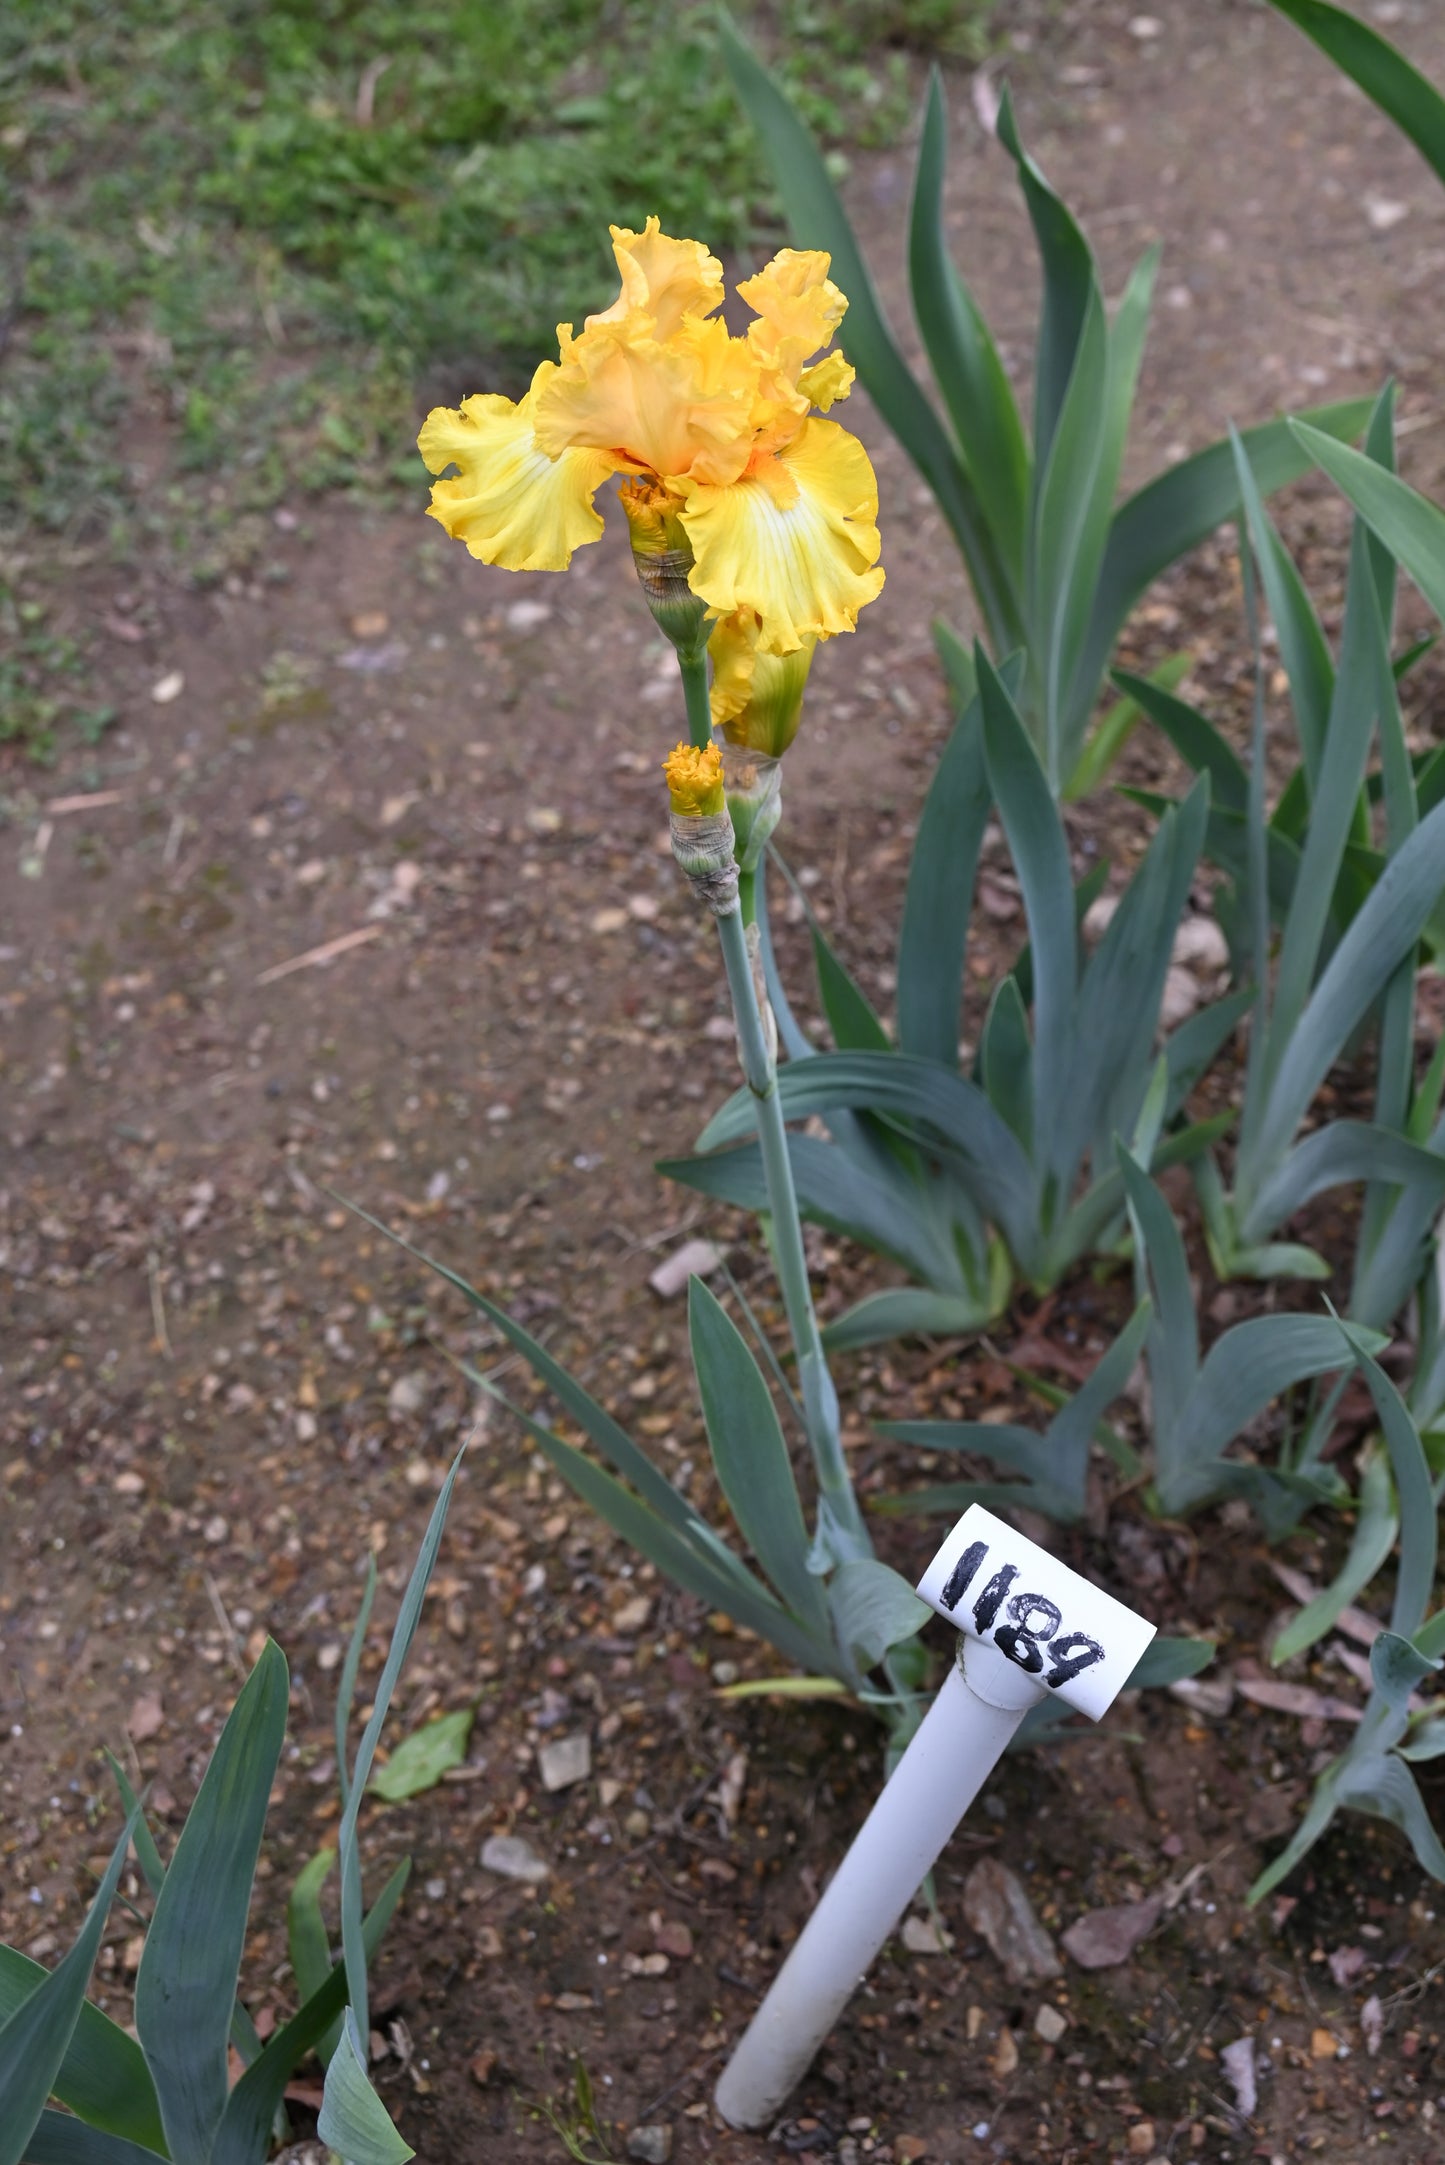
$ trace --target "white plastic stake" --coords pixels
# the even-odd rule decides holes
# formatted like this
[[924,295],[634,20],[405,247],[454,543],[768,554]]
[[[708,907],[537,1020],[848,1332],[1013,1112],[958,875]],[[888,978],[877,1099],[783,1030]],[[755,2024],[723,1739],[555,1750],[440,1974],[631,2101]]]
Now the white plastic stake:
[[964,1634],[948,1677],[720,2078],[714,2102],[730,2126],[755,2129],[770,2122],[804,2072],[1033,1703],[1053,1696],[1095,1721],[1112,1705],[1154,1634],[1156,1628],[976,1504],[964,1514],[927,1569],[917,1591]]

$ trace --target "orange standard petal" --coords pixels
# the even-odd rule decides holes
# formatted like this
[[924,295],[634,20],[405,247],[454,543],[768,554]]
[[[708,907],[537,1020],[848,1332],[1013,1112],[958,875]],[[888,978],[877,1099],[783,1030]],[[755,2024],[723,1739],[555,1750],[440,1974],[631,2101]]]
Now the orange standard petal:
[[756,392],[758,367],[743,341],[731,339],[722,320],[688,317],[665,346],[624,323],[595,321],[577,338],[566,324],[558,328],[563,361],[536,397],[536,432],[543,451],[559,456],[568,449],[606,450],[618,468],[668,479],[684,474],[715,483],[734,480],[742,471],[754,446],[750,423]]
[[677,485],[685,500],[681,516],[696,558],[688,583],[719,617],[752,608],[760,619],[758,648],[772,654],[793,654],[808,638],[829,637],[855,628],[859,610],[877,596],[883,584],[875,476],[861,443],[835,423],[810,417],[780,453],[763,457],[734,484],[717,488],[682,479]]
[[536,399],[557,364],[543,362],[535,374],[531,389],[519,404],[495,393],[469,396],[458,409],[433,408],[420,432],[417,446],[433,475],[454,464],[460,472],[434,482],[429,513],[478,560],[510,570],[564,570],[576,548],[600,538],[604,523],[592,504],[597,487],[617,469],[617,462],[597,449],[568,449],[553,457],[539,447],[534,426]]
[[702,243],[662,235],[658,218],[649,216],[642,234],[615,225],[609,228],[622,284],[618,299],[606,310],[586,319],[587,327],[608,323],[626,324],[630,318],[647,318],[651,336],[666,343],[689,317],[708,317],[721,305],[724,295],[724,268]]

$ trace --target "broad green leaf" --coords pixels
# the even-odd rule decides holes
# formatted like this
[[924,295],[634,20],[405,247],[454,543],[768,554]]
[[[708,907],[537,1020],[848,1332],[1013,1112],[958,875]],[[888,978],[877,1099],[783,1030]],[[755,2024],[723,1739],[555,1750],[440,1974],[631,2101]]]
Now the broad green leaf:
[[[916,1191],[900,1166],[884,1179],[860,1168],[837,1145],[791,1132],[787,1142],[800,1209],[805,1217],[897,1260],[925,1283],[943,1292],[963,1292],[958,1256],[950,1241],[938,1235],[920,1210]],[[768,1209],[768,1192],[758,1144],[752,1143],[702,1156],[658,1161],[656,1171],[697,1191],[760,1213]],[[791,1071],[780,1073],[780,1088]]]
[[1064,699],[1068,684],[1072,595],[1085,556],[1095,492],[1107,446],[1106,409],[1109,371],[1109,331],[1100,294],[1094,290],[1080,328],[1072,371],[1038,478],[1025,602],[1030,641],[1031,680],[1028,688],[1031,707],[1043,706],[1043,741],[1036,743],[1052,795],[1058,795],[1078,753],[1067,737]]
[[1429,1761],[1445,1755],[1445,1716],[1435,1715],[1412,1727],[1404,1741],[1396,1747],[1400,1757],[1411,1763]]
[[1387,1820],[1407,1836],[1423,1869],[1437,1880],[1445,1881],[1445,1849],[1436,1833],[1413,1773],[1393,1751],[1349,1773],[1340,1785],[1340,1798],[1358,1810]]
[[349,2010],[344,2023],[342,2040],[327,2069],[323,2104],[317,2123],[317,2135],[351,2165],[403,2165],[417,2153],[400,2136],[366,2074],[359,2026],[354,2013]]
[[1445,807],[1444,803],[1427,816],[1385,866],[1380,879],[1341,940],[1282,1051],[1251,1149],[1242,1136],[1238,1179],[1241,1188],[1256,1187],[1288,1145],[1325,1075],[1397,964],[1413,944],[1445,885]]
[[1445,512],[1372,459],[1341,444],[1304,423],[1294,423],[1294,431],[1300,444],[1334,481],[1420,589],[1438,615],[1445,616]]
[[721,11],[721,44],[741,106],[754,125],[774,175],[792,239],[800,248],[828,250],[833,280],[848,297],[847,330],[841,344],[877,408],[934,493],[959,546],[997,650],[1003,651],[1019,644],[1019,626],[977,496],[943,422],[904,359],[886,321],[858,242],[815,142],[780,87],[743,40],[725,11]]
[[43,2112],[23,2154],[27,2165],[165,2165],[165,2154],[91,2125],[71,2115],[48,2109]]
[[1047,1145],[1065,1096],[1069,1090],[1077,969],[1074,897],[1067,842],[1047,780],[1015,706],[999,676],[981,650],[976,656],[989,777],[1023,894],[1033,961],[1032,989],[1036,1132]]
[[1160,1451],[1194,1390],[1199,1366],[1197,1318],[1183,1243],[1163,1195],[1144,1169],[1120,1144],[1118,1158],[1134,1233],[1136,1282],[1139,1300],[1152,1296],[1148,1362],[1153,1402],[1156,1449]]
[[1365,1460],[1361,1482],[1359,1511],[1347,1556],[1335,1578],[1306,1604],[1274,1638],[1270,1651],[1271,1664],[1277,1667],[1306,1650],[1333,1629],[1344,1609],[1352,1604],[1384,1564],[1393,1549],[1399,1525],[1385,1455],[1373,1448]]
[[[402,1597],[383,1669],[373,1693],[372,1706],[351,1770],[351,1782],[337,1837],[340,1877],[340,1922],[349,2016],[369,2036],[367,1959],[357,1823],[380,1735],[417,1627],[436,1560],[452,1496],[467,1448],[464,1440],[439,1491]],[[333,2069],[342,2055],[339,2047],[330,2064]]]
[[947,120],[942,77],[936,67],[931,73],[915,176],[909,234],[909,273],[914,310],[927,355],[1017,606],[1020,599],[1031,466],[1028,444],[1010,385],[984,318],[955,268],[945,239],[943,194]]
[[1370,1670],[1375,1689],[1393,1714],[1404,1710],[1414,1689],[1441,1667],[1440,1661],[1423,1655],[1412,1641],[1393,1630],[1386,1630],[1379,1633],[1370,1648]]
[[[955,716],[961,715],[977,696],[977,680],[971,649],[942,617],[936,617],[932,624],[933,637]],[[1021,652],[1017,658],[1022,661]]]
[[[1097,585],[1089,635],[1079,664],[1075,702],[1087,703],[1106,667],[1128,612],[1156,577],[1239,512],[1237,475],[1231,445],[1223,439],[1165,471],[1129,498],[1115,515]],[[1242,440],[1260,489],[1267,495],[1306,472],[1312,456],[1293,440],[1288,422],[1282,419],[1243,431]],[[1333,437],[1352,438],[1362,433],[1374,400],[1361,398],[1307,411],[1302,418]]]
[[[209,2165],[253,2165],[265,2150],[274,2119],[295,2068],[311,2049],[324,2055],[333,2026],[340,2034],[340,2019],[348,2002],[344,1964],[336,1963],[315,1990],[305,1996],[298,2012],[266,2042],[263,2050],[232,2087]],[[366,1960],[373,1960],[409,1878],[410,1859],[397,1866],[364,1922],[362,1936]]]
[[1445,98],[1387,40],[1356,15],[1322,0],[1272,0],[1273,5],[1316,43],[1340,70],[1348,74],[1414,144],[1437,174],[1445,182]]
[[[1062,791],[1062,802],[1070,803],[1081,801],[1102,786],[1146,709],[1128,692],[1109,707],[1083,746]],[[1194,657],[1186,651],[1169,656],[1151,672],[1146,682],[1167,697],[1189,672]],[[1116,683],[1123,673],[1114,672]]]
[[1124,1688],[1131,1690],[1161,1687],[1198,1675],[1210,1665],[1217,1651],[1215,1642],[1157,1636],[1146,1649],[1130,1675]]
[[1030,1158],[1035,1156],[1033,1067],[1032,1050],[1023,1000],[1015,977],[1009,974],[995,988],[980,1040],[979,1063],[983,1085],[991,1104],[1012,1129]]
[[287,1665],[279,1647],[268,1639],[224,1726],[170,1861],[145,1941],[135,1988],[135,2024],[156,2088],[170,2152],[178,2161],[207,2160],[229,2095],[228,2044],[252,1888],[271,1788],[284,1739],[289,1690]]
[[1276,630],[1280,656],[1288,678],[1303,757],[1303,775],[1309,795],[1315,793],[1328,730],[1336,673],[1327,642],[1302,577],[1268,517],[1243,441],[1231,430],[1241,497],[1262,586]]
[[816,923],[810,925],[821,1000],[834,1042],[839,1050],[889,1050],[890,1042],[887,1032],[868,999],[826,939]]
[[[308,1860],[293,1885],[287,1906],[288,1951],[298,1993],[303,2005],[321,1989],[333,1969],[330,1940],[321,1907],[320,1892],[336,1863],[336,1851],[326,1847]],[[328,2061],[340,2038],[339,2016],[317,2050],[324,2063]]]
[[[52,2094],[89,2124],[151,2150],[164,2150],[164,2135],[154,2089],[144,2057],[134,2039],[89,2001],[84,2001],[65,2056],[52,2087]],[[9,1946],[0,1944],[0,2027],[48,1975],[42,1965]]]
[[809,1538],[787,1449],[768,1387],[744,1339],[722,1306],[699,1277],[689,1283],[689,1334],[704,1418],[717,1477],[744,1538],[784,1605],[812,1631],[827,1632],[827,1610],[820,1582],[808,1569]]
[[1413,1144],[1402,1135],[1367,1122],[1341,1119],[1313,1131],[1281,1160],[1265,1180],[1243,1217],[1241,1231],[1246,1242],[1263,1238],[1321,1192],[1338,1185],[1359,1180],[1407,1183],[1425,1207],[1425,1220],[1445,1195],[1445,1156]]
[[1120,668],[1110,672],[1112,681],[1163,730],[1180,755],[1196,773],[1209,773],[1214,808],[1244,813],[1248,786],[1247,772],[1232,747],[1200,710],[1160,684],[1155,677],[1145,678]]
[[1124,1391],[1146,1339],[1152,1319],[1152,1304],[1147,1298],[1140,1301],[1124,1329],[1100,1357],[1090,1375],[1052,1419],[1045,1439],[1050,1449],[1054,1477],[1074,1496],[1078,1513],[1082,1515],[1086,1501],[1089,1447],[1107,1410]]
[[822,1336],[827,1350],[840,1352],[905,1337],[948,1337],[972,1335],[984,1329],[1000,1315],[1003,1303],[995,1298],[943,1293],[911,1287],[890,1288],[865,1297],[825,1328]]
[[1065,1194],[1086,1146],[1092,1150],[1095,1166],[1106,1168],[1114,1135],[1132,1131],[1152,1073],[1161,1002],[1175,938],[1188,897],[1207,823],[1209,783],[1201,776],[1177,811],[1165,815],[1087,964],[1079,987],[1073,1053],[1059,1102],[1051,1164]]
[[448,1770],[464,1763],[476,1708],[467,1706],[430,1721],[401,1741],[385,1763],[376,1769],[369,1784],[370,1792],[389,1802],[398,1802],[436,1787]]
[[1380,1334],[1370,1334],[1354,1323],[1338,1325],[1355,1352],[1378,1413],[1397,1493],[1401,1533],[1391,1625],[1392,1632],[1409,1637],[1417,1632],[1426,1615],[1434,1581],[1438,1548],[1438,1519],[1431,1473],[1420,1436],[1398,1391],[1375,1359]]
[[[613,1477],[497,1392],[498,1397],[580,1498],[636,1550],[685,1591],[727,1614],[803,1670],[833,1669],[832,1649],[809,1635],[735,1556],[721,1563],[698,1538],[698,1522],[688,1525],[686,1539],[654,1515]],[[712,1544],[721,1551],[723,1543],[714,1535]]]
[[1177,1514],[1218,1491],[1218,1463],[1226,1447],[1270,1402],[1297,1383],[1350,1366],[1355,1358],[1355,1344],[1377,1351],[1386,1341],[1377,1333],[1353,1332],[1347,1344],[1340,1325],[1329,1317],[1272,1315],[1250,1318],[1225,1332],[1207,1352],[1189,1399],[1168,1436],[1156,1436],[1159,1496],[1167,1513]]
[[[1051,735],[1059,745],[1053,780],[1060,793],[1079,762],[1097,687],[1096,681],[1080,690],[1078,668],[1093,620],[1098,577],[1106,547],[1137,385],[1159,257],[1158,245],[1148,250],[1131,275],[1107,331],[1107,362],[1102,406],[1093,423],[1099,449],[1073,559],[1057,613],[1054,651],[1049,655]],[[1054,441],[1056,454],[1070,425],[1073,386]]]
[[[1027,1254],[1035,1219],[1033,1170],[1012,1133],[976,1086],[930,1061],[896,1052],[829,1054],[783,1068],[777,1081],[784,1118],[800,1118],[848,1107],[918,1125],[928,1131],[913,1138],[959,1166],[979,1204],[1020,1253],[1014,1236]],[[698,1142],[704,1151],[747,1135],[756,1124],[756,1103],[744,1088],[729,1099],[708,1124]]]
[[122,1831],[78,1937],[54,1971],[46,1972],[0,2027],[0,2165],[20,2165],[74,2039],[87,1987],[136,1822],[133,1813]]
[[350,1754],[348,1737],[358,1675],[373,1606],[377,1583],[376,1554],[368,1553],[361,1603],[341,1667],[334,1721],[337,1761],[337,1774],[343,1811],[349,1801],[350,1781],[349,1768]]
[[827,1597],[837,1638],[864,1673],[880,1664],[891,1647],[916,1635],[934,1613],[901,1575],[875,1558],[851,1558],[841,1563],[828,1582]]
[[1035,365],[1034,453],[1037,474],[1045,470],[1091,301],[1098,299],[1098,283],[1090,248],[1076,221],[1021,144],[1008,87],[1003,88],[997,123],[998,138],[1013,157],[1035,235],[1043,276],[1043,293]]
[[923,804],[910,860],[897,960],[898,1043],[903,1051],[931,1058],[950,1070],[957,1068],[964,957],[979,847],[992,805],[983,752],[980,708],[976,697],[966,706],[943,751]]

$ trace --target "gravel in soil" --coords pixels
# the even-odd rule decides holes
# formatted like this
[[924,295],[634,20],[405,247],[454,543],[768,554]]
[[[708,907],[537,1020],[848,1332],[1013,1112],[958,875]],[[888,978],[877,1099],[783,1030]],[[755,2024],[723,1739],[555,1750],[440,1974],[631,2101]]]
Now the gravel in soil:
[[[656,1182],[650,1158],[683,1148],[735,1077],[722,976],[668,859],[656,766],[679,726],[670,656],[651,636],[616,532],[563,582],[487,574],[409,519],[297,503],[213,594],[100,560],[37,567],[98,641],[122,727],[50,778],[8,768],[0,888],[7,1387],[0,1428],[0,1919],[6,1937],[50,1960],[73,1933],[114,1819],[98,1748],[118,1745],[175,1831],[241,1674],[270,1631],[292,1659],[293,1710],[245,1970],[263,2031],[290,2009],[283,1898],[296,1868],[335,1831],[330,1704],[369,1549],[384,1577],[362,1697],[443,1470],[462,1434],[472,1446],[393,1732],[475,1704],[468,1757],[430,1794],[364,1815],[370,1871],[412,1853],[413,1885],[377,1969],[373,2048],[387,2100],[423,2159],[555,2159],[576,2135],[581,2061],[613,2156],[664,2129],[675,2159],[920,2160],[1436,2156],[1444,2106],[1435,1894],[1393,1832],[1346,1818],[1274,1901],[1248,1913],[1241,1899],[1344,1732],[1318,1717],[1150,1694],[1068,1749],[1009,1759],[939,1866],[936,1929],[890,1945],[776,2130],[740,2137],[712,2119],[709,2086],[876,1789],[877,1736],[858,1713],[719,1700],[718,1681],[769,1673],[771,1658],[620,1550],[442,1358],[503,1363],[470,1312],[341,1207],[351,1197],[509,1303],[628,1423],[701,1508],[718,1510],[688,1379],[680,1308],[648,1279],[687,1240],[713,1240],[774,1323],[772,1286],[743,1221]],[[1440,349],[1436,184],[1282,25],[1247,7],[1171,4],[1147,20],[1102,4],[1038,26],[1015,71],[1029,137],[1098,236],[1112,278],[1158,229],[1171,248],[1140,414],[1140,471],[1223,420],[1401,375],[1407,421],[1431,419],[1424,357]],[[821,655],[808,728],[789,760],[786,843],[817,916],[882,1008],[912,821],[946,728],[927,622],[963,606],[936,520],[864,412],[880,471],[890,584],[860,636]],[[1127,1294],[1090,1278],[1014,1311],[989,1358],[959,1346],[893,1348],[846,1364],[849,1449],[865,1492],[902,1478],[867,1421],[904,1410],[1022,1409],[1008,1354],[1069,1371],[1102,1344]],[[1176,1630],[1207,1630],[1245,1682],[1280,1597],[1247,1519],[1154,1527],[1127,1501],[1057,1545]],[[1205,698],[1242,704],[1236,572],[1223,538],[1163,585],[1130,630],[1132,661],[1190,645]],[[1019,285],[1020,221],[1000,159],[966,131],[967,86],[957,84],[956,239],[1017,363],[1032,301]],[[965,1887],[981,1865],[1007,1865],[1062,1964],[1057,1980],[1015,1985],[970,1921]],[[1338,595],[1343,525],[1328,491],[1305,484],[1287,518],[1327,604]],[[855,202],[881,264],[897,243],[904,169],[893,157],[855,170]],[[973,969],[977,1004],[1020,932],[1007,865],[996,851]],[[1071,814],[1079,862],[1139,852],[1135,818],[1106,803]],[[830,1311],[877,1279],[867,1261],[814,1234],[811,1258]],[[118,1909],[97,1971],[100,1998],[124,2019],[139,1940]],[[1441,25],[1417,8],[1393,32],[1445,69]],[[903,1569],[922,1561],[924,1529],[891,1521],[880,1537]],[[1290,1561],[1325,1576],[1337,1530],[1298,1539]],[[1338,1697],[1359,1689],[1327,1647],[1305,1676]],[[559,1742],[582,1739],[588,1773],[548,1788]],[[1152,1918],[1119,1962],[1081,1967],[1070,1947],[1125,1940]],[[780,927],[789,982],[808,981],[798,913]],[[1415,479],[1439,480],[1429,433],[1406,438]],[[1169,778],[1155,746],[1137,743],[1129,778]],[[1211,1293],[1214,1325],[1250,1295]],[[1372,226],[1371,191],[1407,214]]]

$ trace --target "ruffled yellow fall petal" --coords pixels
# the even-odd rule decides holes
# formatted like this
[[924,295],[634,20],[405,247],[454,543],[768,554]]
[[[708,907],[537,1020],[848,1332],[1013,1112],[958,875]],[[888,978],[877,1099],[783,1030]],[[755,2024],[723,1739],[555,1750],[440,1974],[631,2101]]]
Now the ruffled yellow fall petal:
[[710,487],[683,479],[677,485],[686,502],[681,516],[694,550],[691,587],[720,617],[749,606],[760,616],[759,647],[774,654],[792,653],[809,637],[826,637],[855,629],[858,611],[882,590],[876,480],[863,445],[835,423],[810,418],[778,456],[766,458],[730,487]]
[[715,483],[736,479],[752,451],[750,420],[756,387],[757,369],[744,343],[730,338],[722,321],[688,317],[665,346],[618,323],[593,323],[577,338],[568,326],[558,326],[562,360],[537,396],[537,435],[541,448],[555,456],[572,447],[607,451],[619,467],[669,478],[683,473]]
[[724,296],[723,267],[701,243],[662,235],[658,217],[649,217],[642,235],[615,225],[609,229],[622,282],[620,295],[610,308],[586,319],[588,329],[600,324],[625,323],[634,316],[648,319],[650,335],[662,343],[670,339],[688,316],[709,317],[721,304]]
[[532,388],[519,404],[495,393],[468,397],[459,409],[433,408],[419,434],[418,446],[430,472],[437,474],[454,463],[460,474],[435,481],[429,511],[452,537],[462,539],[474,558],[512,570],[560,570],[568,567],[574,549],[600,538],[604,522],[592,505],[596,489],[616,468],[617,462],[596,449],[569,449],[552,458],[539,447],[534,428],[536,398],[557,365],[543,362],[534,376]]
[[663,764],[672,812],[683,818],[713,817],[725,808],[724,770],[720,751],[716,745],[699,748],[680,742]]
[[835,351],[801,373],[796,386],[809,405],[825,412],[840,399],[847,397],[856,378],[856,371],[840,352]]

